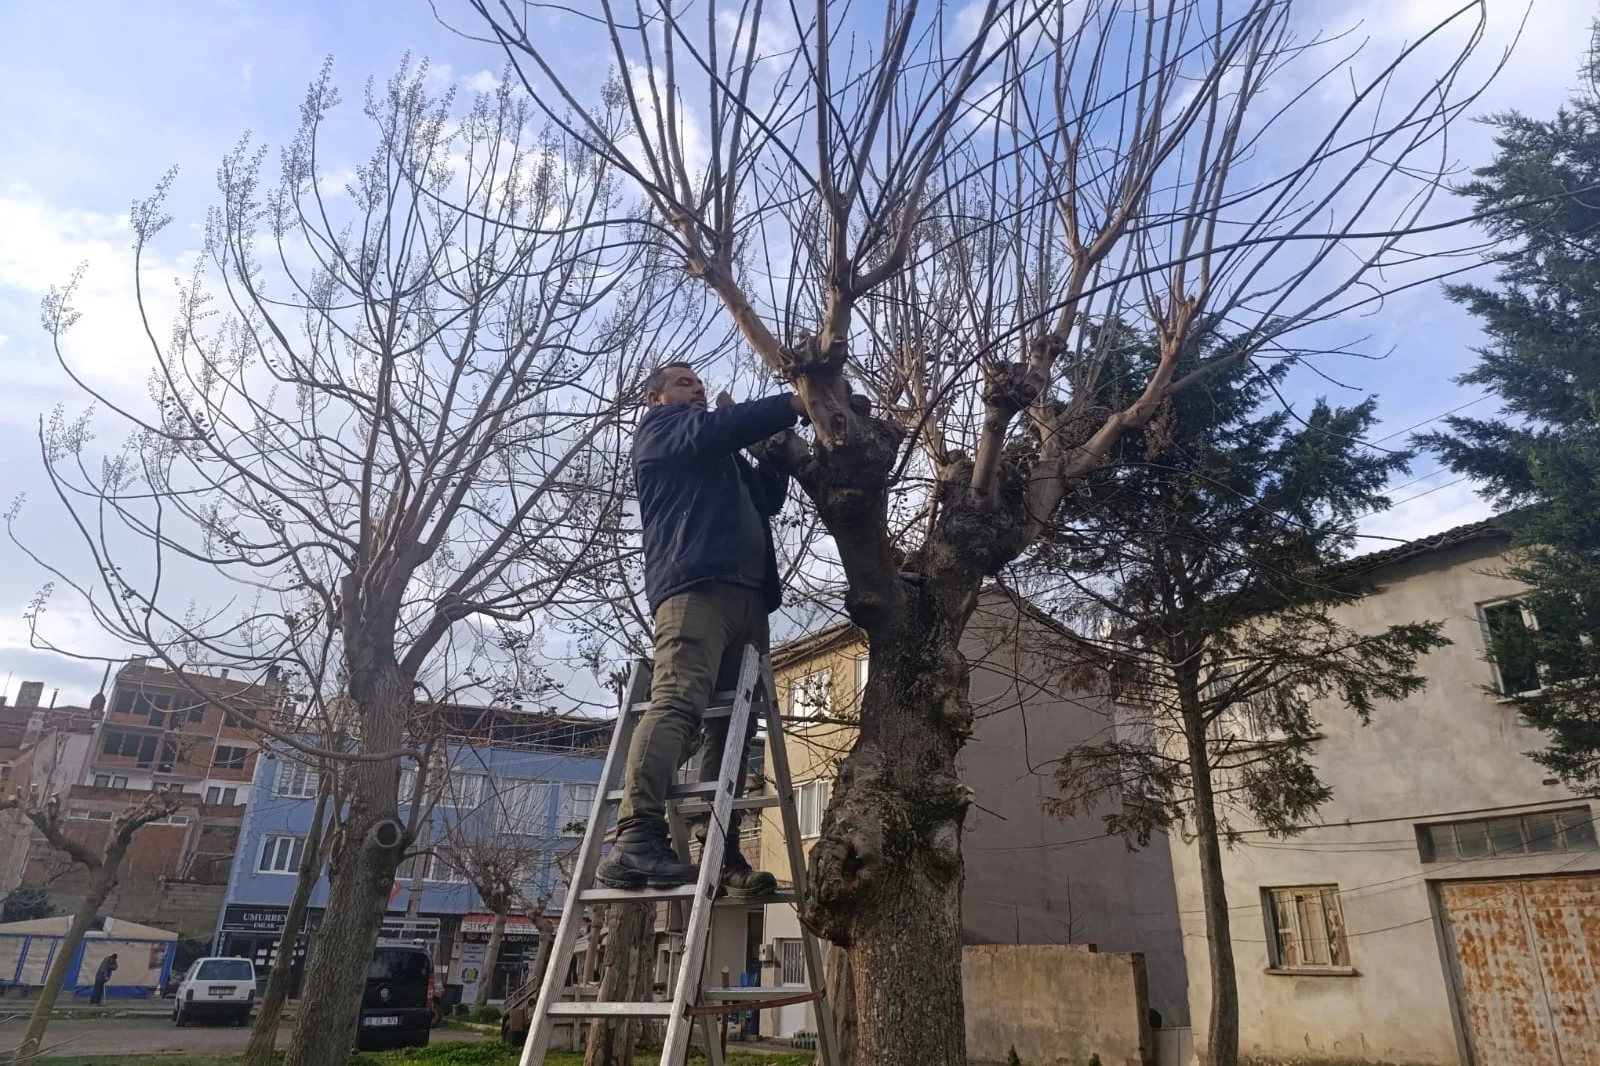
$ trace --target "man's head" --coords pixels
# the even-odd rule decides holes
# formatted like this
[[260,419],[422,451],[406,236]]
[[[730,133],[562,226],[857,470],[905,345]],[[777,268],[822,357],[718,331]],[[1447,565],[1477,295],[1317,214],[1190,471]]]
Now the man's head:
[[666,405],[686,405],[701,409],[707,408],[706,392],[704,384],[691,366],[683,362],[670,362],[658,367],[646,381],[647,401],[651,406]]

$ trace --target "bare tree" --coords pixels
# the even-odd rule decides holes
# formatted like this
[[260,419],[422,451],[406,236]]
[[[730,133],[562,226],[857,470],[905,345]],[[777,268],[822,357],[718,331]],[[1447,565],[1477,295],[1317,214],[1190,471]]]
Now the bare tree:
[[[467,688],[500,699],[548,687],[537,665],[541,614],[577,574],[605,563],[602,531],[618,524],[620,423],[643,379],[642,365],[705,335],[683,281],[624,218],[615,167],[576,138],[536,123],[531,103],[508,85],[458,108],[452,94],[430,94],[424,68],[407,66],[385,84],[369,86],[363,109],[377,134],[371,155],[345,175],[334,168],[321,133],[339,98],[327,69],[309,90],[275,182],[262,176],[263,152],[244,143],[224,161],[204,251],[170,331],[147,323],[154,410],[96,392],[74,372],[68,353],[72,287],[48,297],[43,314],[64,368],[131,433],[121,449],[97,456],[89,417],[58,413],[40,428],[47,469],[94,562],[89,580],[41,550],[30,554],[93,610],[103,627],[176,667],[200,657],[248,672],[290,666],[305,697],[293,721],[262,726],[294,752],[344,763],[331,799],[330,898],[307,964],[304,1004],[288,1059],[297,1066],[338,1065],[355,1029],[363,980],[397,866],[412,841],[397,795],[402,758],[424,758],[418,710]],[[132,210],[136,263],[165,225],[165,184]]]
[[537,882],[538,875],[552,864],[553,857],[532,838],[518,834],[481,832],[453,826],[444,835],[442,860],[459,873],[476,891],[487,913],[493,916],[493,923],[483,962],[484,977],[479,983],[473,1007],[480,1008],[487,1005],[492,993],[493,975],[499,959],[508,918],[519,911],[542,914],[550,896],[547,892],[530,898],[526,897],[526,887]]
[[[800,393],[811,418],[811,441],[792,436],[782,456],[829,533],[846,612],[868,635],[871,664],[858,741],[841,771],[812,863],[805,921],[851,955],[862,1062],[924,1066],[963,1062],[960,956],[961,826],[969,802],[954,765],[972,724],[959,638],[983,581],[1026,562],[1043,533],[1078,507],[1075,488],[1123,434],[1148,422],[1166,398],[1235,362],[1271,357],[1284,336],[1373,304],[1385,287],[1416,281],[1382,272],[1416,263],[1407,246],[1448,162],[1442,134],[1474,94],[1457,84],[1481,32],[1482,4],[1468,3],[1389,56],[1297,24],[1291,2],[989,0],[963,9],[896,0],[869,15],[829,4],[599,3],[598,11],[468,1],[546,114],[630,179],[649,201],[655,231],[720,301],[754,358]],[[1158,333],[1162,358],[1143,383],[1114,407],[1105,404],[1104,359],[1077,327],[1085,315],[1128,314]],[[595,94],[557,52],[589,39],[612,51],[613,77]],[[1179,374],[1179,359],[1224,325],[1244,342]]]
[[87,870],[90,876],[82,901],[78,905],[65,935],[57,948],[29,1020],[21,1045],[10,1054],[9,1061],[26,1066],[40,1054],[44,1035],[69,970],[75,965],[79,948],[104,903],[118,882],[118,871],[137,832],[146,825],[168,817],[194,799],[178,792],[156,791],[113,817],[106,842],[98,852],[70,836],[62,823],[63,815],[58,794],[51,794],[42,806],[25,804],[19,796],[0,802],[0,810],[19,809],[50,846]]
[[333,778],[326,767],[319,772],[315,805],[309,829],[303,843],[295,888],[286,909],[283,926],[244,1057],[245,1066],[269,1066],[276,1061],[277,1037],[289,995],[297,947],[309,908],[310,897],[321,876],[328,854],[329,801],[333,793]]

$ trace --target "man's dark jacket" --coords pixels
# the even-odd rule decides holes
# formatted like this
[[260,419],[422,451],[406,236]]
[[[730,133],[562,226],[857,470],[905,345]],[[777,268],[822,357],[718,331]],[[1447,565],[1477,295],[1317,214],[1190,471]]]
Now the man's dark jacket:
[[633,443],[633,469],[640,505],[644,549],[646,594],[652,613],[664,600],[693,586],[716,580],[760,588],[771,612],[780,604],[781,591],[769,520],[781,510],[787,492],[788,476],[766,465],[756,468],[738,452],[793,425],[797,420],[788,395],[779,395],[708,411],[680,404],[649,407],[641,418]]

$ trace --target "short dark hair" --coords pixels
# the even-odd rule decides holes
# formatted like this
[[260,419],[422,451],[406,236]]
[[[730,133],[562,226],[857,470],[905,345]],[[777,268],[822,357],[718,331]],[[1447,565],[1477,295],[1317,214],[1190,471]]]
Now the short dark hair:
[[645,384],[647,394],[661,392],[667,384],[667,371],[673,368],[681,368],[693,370],[692,364],[682,360],[674,360],[659,365],[648,377]]

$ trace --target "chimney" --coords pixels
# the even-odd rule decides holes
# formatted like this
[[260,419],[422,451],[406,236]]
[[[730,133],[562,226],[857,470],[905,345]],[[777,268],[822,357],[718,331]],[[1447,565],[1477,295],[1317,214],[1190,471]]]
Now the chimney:
[[16,707],[33,709],[39,707],[42,698],[43,682],[37,681],[22,682],[19,689]]
[[4,707],[7,706],[7,696],[3,694],[0,694],[0,707]]

